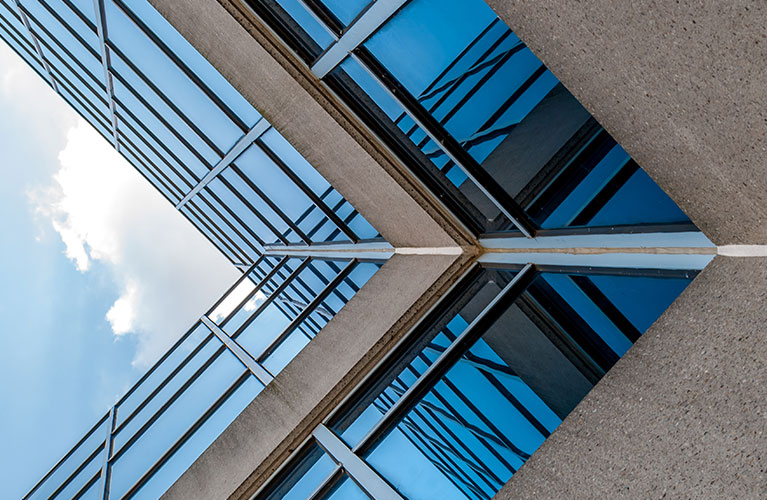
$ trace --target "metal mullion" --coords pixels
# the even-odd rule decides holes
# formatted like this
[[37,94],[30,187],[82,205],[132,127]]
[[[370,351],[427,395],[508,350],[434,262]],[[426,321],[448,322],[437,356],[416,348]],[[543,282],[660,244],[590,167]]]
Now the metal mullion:
[[[302,221],[312,213],[314,210],[319,208],[315,205],[311,205],[305,210],[303,214],[296,219],[296,224],[300,225]],[[324,201],[325,198],[335,190],[331,185],[323,193],[319,198]],[[283,234],[286,238],[290,233],[291,229],[289,227]]]
[[[481,372],[482,375],[508,402],[528,420],[528,421],[545,439],[549,437],[551,433],[515,396],[493,375],[486,372]],[[450,386],[454,392],[459,389],[450,381]],[[479,414],[479,409],[474,406],[473,411]],[[495,432],[501,433],[496,428]]]
[[[18,46],[25,50],[27,54],[28,54],[45,69],[44,65],[39,59],[39,55],[36,51],[33,43],[30,42],[6,17],[1,11],[0,13],[0,19],[7,25],[7,29],[4,29],[4,33],[10,36]],[[11,15],[16,16],[5,4],[2,4],[8,11]],[[43,79],[47,79],[48,75],[39,74]],[[6,41],[6,42],[14,51],[18,53],[18,51]]]
[[477,186],[526,237],[533,237],[537,228],[527,214],[505,190],[479,164],[461,145],[396,79],[366,48],[360,47],[351,55],[387,93],[392,98],[397,102],[434,142]]
[[355,19],[346,29],[343,35],[334,43],[329,46],[311,66],[311,70],[318,78],[322,79],[343,61],[345,57],[363,43],[406,4],[408,0],[377,0],[366,9],[364,13]]
[[263,252],[263,243],[257,235],[251,231],[248,225],[243,224],[241,220],[233,213],[231,211],[226,204],[219,203],[227,213],[235,218],[235,221],[239,223],[256,241],[256,245],[248,238],[243,235],[241,231],[209,200],[205,197],[205,193],[199,193],[198,197],[198,205],[202,204],[199,202],[204,202],[207,207],[230,229],[250,248],[257,254],[261,255]]
[[89,19],[69,0],[61,0],[82,22],[95,34],[97,34],[97,29],[94,23]]
[[[249,274],[254,271],[254,269],[264,261],[265,257],[266,256],[262,255],[257,258],[240,277],[228,289],[208,310],[204,315],[210,315],[226,300],[230,293],[231,293],[241,285],[245,280],[249,279]],[[234,310],[236,310],[245,304],[247,300],[243,300]]]
[[[94,76],[90,71],[80,60],[80,59],[74,56],[68,47],[63,44],[59,39],[52,34],[44,24],[38,23],[34,18],[36,25],[34,29],[30,27],[30,31],[35,39],[37,39],[43,43],[51,52],[57,55],[60,60],[63,60],[60,53],[64,54],[79,67],[80,67],[83,73],[87,75],[96,83],[100,86],[103,83]],[[58,48],[54,49],[44,38],[37,33],[37,28],[50,39]],[[98,60],[98,54],[93,56]]]
[[[88,80],[95,81],[87,70],[79,61],[77,62],[89,78],[85,78],[68,63],[65,59],[61,57],[55,49],[53,49],[43,37],[39,37],[38,39],[41,44],[54,55],[61,64],[74,75],[76,76],[78,80],[106,106],[107,102],[92,85]],[[60,74],[64,74],[54,66],[51,66]],[[71,60],[73,58],[68,54],[67,54]],[[99,86],[99,90],[105,90]]]
[[303,193],[352,241],[356,243],[359,239],[357,235],[340,219],[336,213],[331,210],[327,206],[279,156],[261,139],[257,139],[255,142],[264,152]]
[[[126,147],[147,170],[152,173],[155,178],[170,192],[179,198],[183,195],[183,190],[172,180],[168,176],[164,171],[152,162],[140,148],[125,134],[121,134],[118,144],[118,148],[122,147]],[[183,177],[178,177],[183,181]]]
[[113,450],[114,438],[114,432],[116,417],[116,407],[112,406],[110,410],[107,426],[107,434],[104,445],[104,458],[101,469],[100,478],[100,484],[101,498],[105,500],[109,497],[110,464],[109,459]]
[[106,41],[108,38],[106,15],[104,9],[104,0],[94,0],[93,2],[95,11],[97,35],[99,39],[100,58],[104,73],[104,80],[106,92],[109,102],[109,108],[111,116],[111,122],[115,147],[117,147],[119,141],[117,125],[116,109],[114,97],[114,87],[112,77],[110,73],[111,62],[109,50],[106,45]]
[[[264,224],[269,231],[282,242],[287,246],[291,243],[283,237],[279,230],[275,227],[271,221],[252,205],[248,198],[241,193],[238,189],[234,187],[224,175],[219,175],[216,179],[222,183],[243,205],[247,209],[263,224]],[[210,186],[206,186],[206,191],[213,192],[213,190]]]
[[[160,147],[176,164],[182,168],[187,175],[196,181],[197,177],[175,154],[164,142],[159,140],[153,132],[147,129],[145,125],[137,121],[137,117],[129,110],[117,99],[116,102],[121,106],[116,111],[116,115],[119,120],[119,128],[125,126],[151,150],[158,158],[165,165],[181,179],[188,186],[192,185],[187,178],[179,172],[177,168],[173,166],[166,156],[160,153],[154,145],[147,140],[147,137],[157,143]],[[123,109],[127,114],[127,117],[136,122],[142,127],[143,133],[136,129],[126,118],[122,113]]]
[[[53,79],[57,82],[58,88],[57,92],[63,99],[67,100],[65,96],[61,91],[62,90],[66,91],[83,109],[86,112],[98,123],[108,129],[109,125],[105,117],[101,116],[99,111],[95,111],[92,109],[93,105],[87,98],[78,96],[79,91],[65,78],[59,78],[53,74]],[[70,104],[70,106],[75,107]],[[86,119],[86,121],[91,121]]]
[[[313,263],[309,267],[310,271],[326,286],[331,282],[316,267]],[[344,282],[349,273],[346,273],[346,277],[333,288],[332,293],[343,303],[342,307],[350,300],[336,289]],[[324,307],[331,313],[331,317],[338,313],[332,309],[326,302],[327,298],[324,298],[321,304]],[[359,260],[353,258],[349,259],[347,264],[344,268],[344,272],[353,262],[355,267],[359,264]],[[338,275],[343,271],[336,266],[332,267],[328,265],[336,275],[332,280],[334,282]]]
[[172,61],[184,74],[188,78],[233,122],[244,132],[248,130],[248,125],[225,103],[220,99],[216,93],[212,91],[204,81],[193,71],[176,55],[175,51],[170,49],[130,8],[126,6],[122,0],[112,0],[118,9],[124,13],[136,27],[146,35],[154,45],[158,47],[162,53]]
[[210,332],[193,350],[189,352],[169,374],[165,376],[162,380],[131,412],[115,429],[113,433],[115,435],[119,434],[171,381],[178,375],[181,371],[205,346],[214,335]]
[[246,350],[236,341],[230,337],[227,333],[206,316],[202,316],[201,320],[210,331],[222,342],[229,352],[235,356],[243,365],[264,387],[270,383],[274,377]]
[[[479,134],[490,128],[494,123],[498,121],[505,112],[541,77],[548,71],[545,65],[541,64],[515,92],[497,109],[474,134]],[[463,143],[464,145],[471,140],[475,141],[484,136],[478,135],[472,139],[468,139]],[[493,130],[489,130],[485,135],[491,134]]]
[[[143,162],[150,166],[165,179],[178,193],[179,199],[183,194],[184,190],[175,183],[165,172],[163,166],[167,166],[171,172],[175,174],[181,182],[188,185],[188,181],[171,165],[167,164],[159,164],[151,159],[129,136],[121,132],[120,135],[121,140],[119,143],[123,145],[129,145],[135,152],[134,156],[140,155],[144,160]],[[152,150],[152,146],[146,142],[145,138],[134,132],[135,137],[145,146]],[[158,155],[159,160],[165,159]],[[127,128],[133,132],[132,127]],[[118,112],[118,117],[122,116]],[[156,154],[153,150],[152,152]]]
[[[454,455],[456,459],[463,461],[478,475],[485,484],[491,488],[501,487],[505,482],[493,472],[490,468],[485,466],[479,458],[472,450],[469,444],[454,433],[443,420],[435,416],[433,410],[423,406],[423,413],[416,408],[412,411],[436,434],[435,446],[445,448],[445,452]],[[469,434],[476,439],[513,474],[517,470],[499,456],[496,451],[472,432]],[[459,449],[463,449],[471,460],[467,460]],[[410,418],[417,428],[421,428]],[[443,431],[438,430],[437,425],[443,429]],[[439,440],[444,440],[441,444]],[[495,485],[490,481],[495,481]],[[430,419],[437,424],[432,423]]]
[[[254,284],[254,288],[240,303],[220,324],[223,327],[237,314],[246,303],[251,300],[253,296],[265,286],[279,270],[279,269],[290,257],[284,257],[279,263],[279,264],[269,271],[259,282]],[[248,273],[244,273],[243,276],[249,278]],[[262,255],[259,260],[264,258]],[[207,313],[210,314],[212,310]]]
[[567,225],[579,226],[588,224],[625,185],[640,168],[634,160],[629,158],[627,162],[622,165],[599,190],[591,199],[577,214]]
[[96,473],[86,482],[80,490],[78,490],[72,498],[72,500],[79,500],[88,490],[91,487],[97,482],[100,476],[99,473]]
[[[471,65],[469,69],[456,78],[442,86],[439,90],[445,89],[444,94],[434,103],[429,107],[428,111],[433,114],[469,77],[478,73],[488,67],[492,67],[459,101],[445,116],[439,119],[440,124],[445,125],[450,119],[493,75],[515,54],[526,47],[521,41],[500,54],[487,61],[479,62],[490,55],[508,36],[512,31],[507,31],[483,53],[477,61]],[[431,96],[422,95],[416,99],[420,101],[424,101],[436,94],[436,93]],[[458,62],[458,58],[453,62]]]
[[[237,213],[232,208],[229,204],[223,202],[213,189],[206,189],[204,193],[199,193],[199,198],[205,201],[211,208],[215,210],[212,203],[203,196],[207,195],[210,196],[216,204],[220,206],[224,212],[246,232],[256,241],[260,248],[254,248],[259,254],[263,254],[264,249],[266,242],[252,229],[250,225],[245,223]],[[227,221],[232,229],[244,240],[247,241],[247,239],[228,218],[221,214],[216,212],[222,220]],[[253,246],[249,242],[249,246]]]
[[[445,468],[449,470],[452,466],[452,474],[469,488],[477,491],[482,492],[480,485],[461,468],[456,460],[457,459],[462,461],[468,465],[468,461],[464,460],[456,450],[451,449],[451,446],[445,443],[441,443],[437,438],[431,436],[418,425],[412,417],[407,414],[398,424],[402,424],[413,433],[413,438],[421,442],[422,445],[429,450],[436,460],[443,461]],[[438,430],[414,407],[412,411],[426,426],[438,436],[444,438]],[[419,446],[404,432],[400,431],[417,448],[423,453]],[[475,468],[469,465],[469,467],[481,476]],[[492,487],[492,485],[483,478],[484,482]],[[394,405],[390,402],[389,410]],[[391,398],[387,394],[387,398]],[[428,459],[433,463],[432,459]]]
[[354,448],[355,453],[363,451],[373,443],[376,438],[407,413],[412,406],[417,404],[418,400],[426,394],[461,357],[466,349],[476,341],[507,309],[526,288],[533,278],[535,271],[532,264],[527,264],[496,296],[465,329],[457,338],[424,372],[408,389],[405,393]]
[[[48,498],[54,498],[64,490],[77,476],[81,472],[88,466],[91,461],[95,459],[98,455],[106,447],[106,442],[102,442],[98,447],[73,471],[59,485]],[[33,493],[31,492],[24,498],[27,498]]]
[[[427,100],[453,84],[459,77],[454,78],[432,91],[433,87],[457,65],[458,61],[465,57],[468,53],[477,43],[481,39],[490,32],[490,30],[500,22],[499,18],[495,17],[486,28],[465,47],[440,73],[421,93],[418,100]],[[505,39],[512,30],[507,30],[503,36],[498,39]],[[460,75],[465,75],[465,72]]]
[[[77,31],[70,26],[58,13],[56,10],[51,7],[44,1],[38,1],[38,4],[42,5],[45,10],[82,46],[97,59],[99,58],[99,53],[94,50],[80,35]],[[25,15],[33,20],[37,25],[42,27],[44,25],[38,19],[21,4],[16,0]]]
[[36,67],[15,47],[10,43],[6,37],[6,35],[12,39],[24,50],[26,54],[28,54],[33,61],[39,62],[35,53],[28,47],[24,44],[19,43],[16,39],[16,35],[5,30],[4,27],[0,26],[2,29],[0,35],[0,39],[20,58],[26,63],[28,67],[32,69],[43,81],[47,81],[47,75],[42,72]]
[[[461,466],[461,462],[467,465],[478,476],[482,477],[475,468],[468,464],[457,452],[435,438],[426,434],[410,417],[406,417],[399,423],[405,427],[399,430],[403,435],[420,453],[449,479],[457,487],[462,490],[467,489],[479,498],[483,498],[484,492],[479,483]],[[463,484],[462,488],[457,482]]]
[[334,279],[325,285],[325,286],[315,297],[298,315],[256,358],[259,363],[264,363],[267,359],[298,326],[312,314],[317,306],[324,302],[324,300],[343,280],[359,263],[353,258]]
[[[150,369],[129,389],[127,393],[120,398],[115,404],[118,410],[118,416],[119,414],[119,408],[135,391],[140,385],[144,382],[160,367],[162,363],[170,357],[176,349],[180,347],[196,330],[196,329],[199,324],[199,320],[181,336],[161,357],[160,359],[156,361]],[[107,417],[109,415],[105,415],[102,419]]]
[[[510,58],[526,47],[521,41],[503,53],[486,62],[491,67],[459,100],[455,105],[453,105],[446,115],[439,119],[439,123],[445,126],[450,119],[490,80],[503,66]],[[507,101],[515,102],[519,92],[523,87],[526,91],[530,84],[531,77],[522,84],[512,95]],[[452,93],[452,91],[436,102],[429,111],[431,113],[437,109]],[[483,56],[496,48],[501,43],[501,39],[496,44],[490,47]],[[456,90],[465,79],[456,83]],[[478,131],[482,131],[487,125],[487,121]],[[496,116],[499,110],[496,110],[492,116]],[[477,70],[485,68],[480,66]],[[466,77],[471,76],[467,74]]]
[[[432,431],[436,437],[431,436],[417,424],[415,419],[409,413],[400,421],[407,426],[408,422],[423,434],[424,438],[430,442],[451,465],[462,472],[455,459],[463,461],[490,487],[494,487],[485,476],[489,477],[500,485],[505,484],[494,472],[483,466],[479,458],[471,450],[468,445],[456,436],[443,421],[435,416],[432,410],[423,405],[424,401],[420,401],[423,410],[419,410],[418,405],[413,406],[412,413],[422,421],[428,429]],[[475,460],[476,464],[472,464],[469,460],[465,459],[459,451],[459,447],[464,449],[468,453],[469,457]],[[481,492],[482,488],[466,473],[466,479],[473,484]],[[455,417],[450,419],[464,426]],[[425,411],[433,422],[424,415]],[[438,430],[437,426],[441,427],[443,431]],[[387,398],[392,399],[388,394]]]
[[230,336],[235,339],[248,327],[263,310],[270,304],[290,285],[291,281],[303,271],[310,261],[310,258],[306,258],[280,285],[276,288],[238,329]]
[[[106,40],[106,46],[120,58],[121,62],[127,66],[181,121],[185,125],[207,145],[219,159],[223,157],[224,153],[219,146],[202,131],[174,102],[149,79],[143,71],[139,68],[118,48],[110,40]],[[108,72],[113,75],[120,74],[111,65]],[[124,78],[120,78],[121,82],[127,86]],[[143,104],[148,107],[144,102],[143,95],[141,98]],[[134,90],[134,94],[138,97],[140,96]]]
[[[475,438],[483,443],[500,462],[514,473],[517,469],[511,465],[490,446],[485,442],[488,441],[504,447],[508,448],[507,444],[501,439],[495,435],[469,423],[456,411],[447,402],[445,398],[435,391],[434,396],[447,408],[451,410],[441,408],[429,402],[424,400],[418,403],[425,409],[429,409],[433,413],[439,414],[443,418],[453,421],[470,431]],[[405,393],[406,389],[390,385],[389,387],[396,395],[400,397]]]
[[[268,197],[265,194],[250,178],[245,175],[235,163],[231,163],[230,169],[241,178],[256,195],[260,197],[265,204],[286,224],[307,244],[312,242],[297,225]],[[275,235],[282,241],[280,233],[279,232]]]
[[211,237],[216,239],[214,246],[218,247],[223,252],[225,250],[230,253],[241,262],[245,261],[249,258],[240,250],[238,251],[233,248],[227,240],[229,238],[224,234],[220,234],[220,228],[214,227],[219,231],[214,231],[214,228],[207,223],[205,219],[208,219],[207,215],[199,211],[194,204],[184,207],[188,212],[187,218],[200,230],[205,229],[210,233]]
[[[213,234],[217,234],[217,238],[231,251],[231,253],[245,259],[250,260],[248,254],[242,250],[238,244],[220,227],[200,208],[193,202],[189,202],[186,207],[190,213],[194,213],[201,224]],[[217,231],[213,231],[214,227]]]
[[154,475],[199,429],[242,385],[251,375],[246,369],[224,392],[182,435],[131,487],[120,499],[126,499],[130,498],[151,479]]
[[[486,439],[492,441],[512,451],[523,459],[528,458],[527,454],[517,447],[497,429],[497,427],[468,400],[463,393],[459,393],[457,389],[452,383],[446,383],[447,388],[455,393],[462,403],[468,407],[492,432],[488,432],[472,424],[461,415],[448,400],[435,389],[433,393],[435,397],[445,408],[444,410],[423,400],[419,404],[423,405],[425,410],[432,412],[436,411],[444,416],[444,417],[454,421],[466,429],[479,441],[488,449],[493,456],[513,473],[517,470],[491,446],[486,443]],[[432,410],[427,409],[429,405],[433,406]]]
[[42,52],[42,50],[38,42],[37,38],[33,33],[27,14],[26,9],[21,5],[20,0],[15,0],[19,18],[26,28],[32,41],[32,45],[36,51],[41,63],[45,70],[48,76],[49,82],[56,92],[58,92],[57,84],[52,74],[48,63]]
[[190,190],[178,204],[176,208],[180,208],[182,206],[197,193],[205,187],[245,151],[261,136],[269,130],[271,126],[264,118],[260,118],[252,128],[244,135],[239,139],[235,143],[216,165],[212,167],[208,173]]
[[[335,230],[331,231],[330,235],[328,237],[329,240],[332,241],[334,236],[337,232],[341,230],[339,225],[334,223],[325,213],[326,218],[319,221],[307,234],[311,239],[329,220],[335,227]],[[330,211],[335,214],[336,218],[338,218],[336,211],[342,207],[346,201],[342,196],[341,198],[332,208],[328,207]],[[353,243],[358,243],[359,239],[355,234],[355,239],[352,240]],[[346,221],[343,221],[344,226],[346,226]]]
[[361,488],[367,494],[375,499],[403,500],[401,496],[376,472],[364,461],[352,452],[345,443],[323,425],[319,424],[312,434],[318,443],[330,456],[334,461],[342,466],[347,473]]
[[336,464],[334,468],[306,499],[309,500],[322,500],[328,492],[333,488],[344,475],[343,473],[343,469],[340,465]]
[[314,0],[297,0],[297,2],[303,6],[312,17],[314,17],[322,27],[326,29],[336,41],[341,37],[344,30],[344,27],[341,22],[325,5]]
[[[217,360],[222,353],[228,351],[222,343],[217,350],[182,384],[161,407],[157,409],[137,431],[127,439],[125,443],[116,450],[109,459],[111,464],[116,461],[153,425],[155,421],[161,417],[210,366],[211,364]],[[215,336],[211,332],[211,336]],[[245,372],[250,376],[249,372]]]

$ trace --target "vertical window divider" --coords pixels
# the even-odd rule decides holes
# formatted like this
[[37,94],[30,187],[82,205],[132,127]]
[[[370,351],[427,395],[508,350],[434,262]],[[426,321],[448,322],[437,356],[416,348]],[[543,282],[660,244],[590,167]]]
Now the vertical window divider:
[[42,51],[37,38],[32,31],[32,29],[27,16],[19,0],[15,0],[15,3],[17,14],[24,25],[33,43],[36,52],[39,58],[41,63],[46,70],[50,85],[58,93],[60,93],[57,83],[51,71],[51,69]]
[[331,457],[335,462],[339,464],[362,489],[375,500],[404,500],[401,496],[376,472],[361,458],[352,452],[348,446],[325,426],[321,424],[313,432],[314,437],[320,445]]
[[377,0],[347,28],[343,35],[326,50],[311,66],[311,70],[318,78],[322,79],[337,66],[341,63],[344,58],[368,38],[404,5],[409,0]]
[[176,204],[176,208],[180,209],[184,207],[188,201],[204,188],[253,143],[270,128],[270,124],[264,118],[260,118],[248,132],[240,138],[216,165],[185,195],[183,199]]
[[116,416],[116,406],[113,405],[110,409],[107,421],[107,433],[104,445],[104,456],[101,469],[99,483],[99,488],[100,498],[103,500],[107,500],[109,497],[109,480],[111,464],[110,465],[110,460],[113,448],[113,434],[115,426]]
[[204,314],[200,320],[223,344],[265,387],[274,377],[259,363],[237,342],[233,339]]
[[120,149],[119,143],[116,112],[113,83],[110,69],[111,65],[110,60],[110,54],[106,42],[108,36],[107,31],[106,18],[104,10],[104,0],[94,0],[93,2],[96,15],[96,26],[100,49],[101,61],[104,71],[105,86],[108,99],[111,118],[111,123],[113,135],[113,142],[116,149]]

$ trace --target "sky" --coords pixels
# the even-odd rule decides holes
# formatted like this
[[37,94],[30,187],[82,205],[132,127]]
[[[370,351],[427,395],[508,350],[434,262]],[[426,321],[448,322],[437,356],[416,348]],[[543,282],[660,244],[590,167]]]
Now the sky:
[[30,69],[4,44],[0,44],[0,223],[0,315],[3,319],[0,341],[0,498],[22,497],[194,321],[235,281],[239,273],[190,223]]

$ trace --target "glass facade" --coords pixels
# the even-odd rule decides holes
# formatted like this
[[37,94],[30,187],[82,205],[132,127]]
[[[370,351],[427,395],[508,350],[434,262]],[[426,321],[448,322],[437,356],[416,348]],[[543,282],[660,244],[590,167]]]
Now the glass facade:
[[368,498],[451,499],[490,499],[505,484],[595,384],[685,288],[696,274],[696,270],[652,271],[579,270],[572,268],[537,268],[529,264],[523,268],[474,268],[389,358],[386,363],[314,432],[314,436],[282,472],[275,477],[255,498],[327,498],[349,473]]
[[190,329],[35,487],[25,499],[158,498],[194,461],[253,399],[319,331],[377,270],[381,263],[352,260],[345,261],[265,256],[259,258],[215,305]]
[[[701,240],[695,226],[503,22],[480,0],[242,0],[424,185],[488,250],[341,406],[333,410],[292,458],[259,491],[256,498],[425,498],[488,499],[499,490],[604,375],[682,291],[707,261],[673,251],[651,261],[642,259],[643,241]],[[0,36],[115,147],[243,273],[241,278],[24,498],[158,498],[353,296],[395,249],[190,45],[144,0],[0,0]],[[572,257],[571,248],[588,247],[595,258],[623,236],[642,236],[616,265],[549,262],[524,248],[539,250],[546,238],[558,238],[556,256]],[[521,263],[492,255],[526,255]]]
[[283,0],[247,0],[252,9],[281,36],[328,87],[335,91],[423,182],[433,189],[462,222],[479,234],[520,229],[528,237],[543,229],[584,228],[647,225],[690,225],[688,218],[617,144],[511,30],[480,0],[379,0],[375,2],[350,2],[342,12],[334,2]]
[[189,44],[144,0],[107,0],[52,3],[48,0],[0,0],[0,36],[52,85],[54,89],[108,140],[179,210],[235,264],[245,268],[263,254],[265,246],[339,242],[356,242],[379,237],[370,224]]

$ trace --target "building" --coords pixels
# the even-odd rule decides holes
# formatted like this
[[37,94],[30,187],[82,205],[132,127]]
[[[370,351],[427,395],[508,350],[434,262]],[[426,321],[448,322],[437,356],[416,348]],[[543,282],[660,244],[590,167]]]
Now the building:
[[[763,112],[764,8],[750,1],[724,6],[620,7],[598,0],[582,4],[490,2],[500,19],[481,1],[192,0],[188,2],[101,0],[91,2],[3,1],[2,36],[243,271],[243,277],[32,491],[28,498],[347,498],[512,497],[758,496],[766,490],[764,467],[763,258]],[[525,44],[529,44],[587,107],[581,105]],[[703,267],[704,272],[654,325],[649,327]],[[637,344],[610,374],[604,375],[636,340]],[[673,196],[683,213],[638,165]],[[632,160],[600,123],[639,160]],[[728,43],[750,43],[737,52]]]

